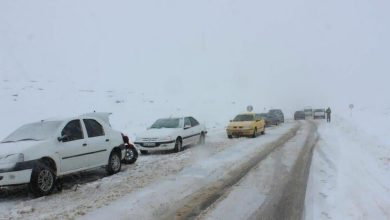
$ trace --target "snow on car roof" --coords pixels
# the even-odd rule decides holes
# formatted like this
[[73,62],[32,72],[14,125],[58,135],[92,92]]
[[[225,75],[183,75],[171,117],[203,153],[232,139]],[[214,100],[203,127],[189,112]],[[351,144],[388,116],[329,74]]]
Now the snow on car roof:
[[45,119],[41,120],[41,122],[48,121],[66,121],[74,119],[85,118],[98,118],[104,120],[102,121],[106,121],[112,113],[102,112],[94,112],[90,113],[87,113],[77,116],[70,117],[58,116]]

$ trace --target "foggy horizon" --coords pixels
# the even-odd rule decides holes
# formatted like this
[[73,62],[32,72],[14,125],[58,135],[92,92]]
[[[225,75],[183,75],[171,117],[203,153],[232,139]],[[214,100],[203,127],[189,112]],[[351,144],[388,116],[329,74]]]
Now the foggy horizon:
[[0,70],[1,80],[26,80],[69,82],[92,89],[105,88],[130,88],[157,95],[163,92],[174,96],[178,94],[196,99],[207,99],[210,93],[225,100],[247,99],[248,104],[295,108],[299,106],[333,106],[344,109],[352,102],[357,106],[368,105],[389,107],[388,86],[390,68],[386,59],[390,50],[389,37],[390,16],[388,12],[390,3],[382,1],[286,1],[274,2],[252,1],[202,1],[190,2],[149,0],[140,2],[118,1],[109,5],[101,1],[67,2],[33,1],[1,1],[0,6]]

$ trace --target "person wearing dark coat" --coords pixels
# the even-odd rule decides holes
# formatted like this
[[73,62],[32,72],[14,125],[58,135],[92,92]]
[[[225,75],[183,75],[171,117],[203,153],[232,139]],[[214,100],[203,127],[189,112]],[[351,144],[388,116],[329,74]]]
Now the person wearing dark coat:
[[330,123],[331,121],[331,110],[329,106],[326,111],[327,118],[327,122]]

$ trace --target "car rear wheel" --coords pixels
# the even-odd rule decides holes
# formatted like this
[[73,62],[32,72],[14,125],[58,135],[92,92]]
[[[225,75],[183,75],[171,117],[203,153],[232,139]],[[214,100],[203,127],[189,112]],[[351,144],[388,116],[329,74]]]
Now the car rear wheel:
[[182,151],[182,141],[178,138],[176,141],[174,149],[174,153],[175,151],[176,153]]
[[265,126],[264,126],[262,131],[261,134],[264,135],[265,133]]
[[119,172],[121,169],[121,157],[120,152],[116,151],[112,151],[109,158],[107,167],[106,168],[107,173],[110,175],[112,175]]
[[49,195],[52,191],[53,190],[55,185],[56,177],[52,168],[42,162],[42,163],[37,164],[33,169],[30,182],[30,191],[36,196],[42,196]]
[[202,132],[200,136],[200,138],[198,144],[200,145],[204,145],[205,143],[205,138],[206,138],[204,133]]
[[234,137],[232,135],[228,135],[228,138],[231,139]]

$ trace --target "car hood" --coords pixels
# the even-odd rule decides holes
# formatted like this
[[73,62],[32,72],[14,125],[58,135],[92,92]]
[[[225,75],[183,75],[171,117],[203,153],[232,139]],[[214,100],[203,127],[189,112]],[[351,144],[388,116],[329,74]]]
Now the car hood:
[[230,127],[235,126],[250,126],[255,122],[251,121],[245,121],[241,122],[230,122],[228,126]]
[[19,141],[19,142],[1,143],[0,144],[0,155],[22,153],[24,152],[28,149],[37,145],[45,141]]
[[163,128],[159,129],[150,129],[137,135],[137,139],[146,138],[161,138],[174,135],[174,134],[180,130],[179,128]]

